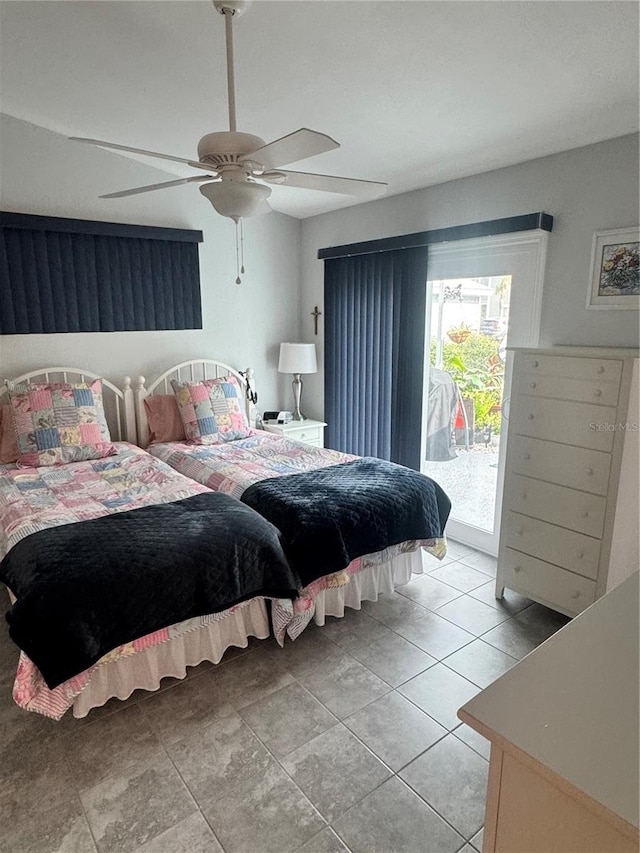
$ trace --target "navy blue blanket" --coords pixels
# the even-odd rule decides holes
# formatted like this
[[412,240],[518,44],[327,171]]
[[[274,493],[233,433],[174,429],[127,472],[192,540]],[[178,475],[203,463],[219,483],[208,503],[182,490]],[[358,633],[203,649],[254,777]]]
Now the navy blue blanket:
[[320,576],[345,568],[354,558],[412,539],[433,539],[442,537],[451,506],[450,500],[438,484],[429,478],[403,466],[373,458],[363,458],[307,472],[262,480],[246,489],[241,498],[242,502],[253,508],[280,530],[286,556],[305,587]]
[[186,619],[217,612],[255,596],[296,598],[299,582],[290,569],[281,547],[278,531],[257,513],[225,494],[208,492],[170,503],[139,508],[96,519],[55,527],[34,533],[17,543],[0,564],[0,578],[18,599],[7,614],[11,638],[24,650],[41,672],[51,689],[92,665],[105,654],[120,645]]

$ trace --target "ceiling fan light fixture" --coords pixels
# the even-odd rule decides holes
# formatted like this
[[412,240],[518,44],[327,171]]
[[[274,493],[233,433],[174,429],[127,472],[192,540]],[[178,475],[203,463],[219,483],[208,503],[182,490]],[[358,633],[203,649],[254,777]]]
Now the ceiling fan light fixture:
[[223,180],[219,182],[208,183],[199,187],[201,194],[208,199],[216,211],[221,215],[234,219],[249,217],[255,213],[262,202],[266,200],[272,192],[270,188],[258,183],[233,180]]

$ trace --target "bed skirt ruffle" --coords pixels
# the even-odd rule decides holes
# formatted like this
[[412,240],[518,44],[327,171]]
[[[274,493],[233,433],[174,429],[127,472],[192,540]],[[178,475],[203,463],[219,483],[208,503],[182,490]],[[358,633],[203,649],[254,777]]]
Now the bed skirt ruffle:
[[282,647],[286,636],[293,640],[301,634],[312,619],[320,626],[324,625],[326,616],[344,617],[346,607],[359,610],[363,600],[375,601],[380,594],[393,592],[395,588],[408,582],[413,574],[423,573],[422,548],[432,553],[443,553],[439,542],[435,547],[434,541],[420,543],[414,542],[392,547],[383,552],[358,558],[345,570],[320,579],[307,587],[295,602],[281,599],[272,603],[272,621],[274,637]]
[[135,646],[119,647],[117,656],[113,653],[104,657],[94,666],[50,691],[41,674],[25,654],[21,653],[13,693],[16,703],[23,708],[59,720],[70,707],[76,718],[85,717],[91,709],[103,705],[111,698],[126,699],[137,689],[156,691],[164,677],[185,678],[188,667],[207,661],[216,664],[221,660],[226,650],[232,646],[247,648],[249,636],[264,639],[271,634],[265,598],[254,598],[220,614],[192,619],[137,641]]

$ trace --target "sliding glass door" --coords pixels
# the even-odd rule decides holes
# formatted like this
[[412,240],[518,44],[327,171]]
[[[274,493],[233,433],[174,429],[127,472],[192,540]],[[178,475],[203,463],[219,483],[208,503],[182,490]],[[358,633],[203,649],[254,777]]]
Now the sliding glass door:
[[537,231],[520,234],[470,240],[430,247],[428,266],[422,456],[422,471],[442,485],[453,503],[447,534],[452,538],[491,553],[497,553],[503,484],[504,461],[511,360],[507,346],[537,346],[547,233]]

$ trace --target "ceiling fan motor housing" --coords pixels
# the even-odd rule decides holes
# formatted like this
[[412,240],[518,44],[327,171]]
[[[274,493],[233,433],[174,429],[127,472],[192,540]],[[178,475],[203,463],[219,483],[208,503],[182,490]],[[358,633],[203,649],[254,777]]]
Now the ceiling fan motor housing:
[[250,4],[250,0],[212,0],[214,8],[220,13],[223,14],[228,10],[233,15],[240,17],[246,10]]
[[261,148],[265,145],[265,141],[255,135],[234,131],[208,133],[198,142],[198,158],[200,162],[210,163],[216,167],[241,163],[243,158]]

